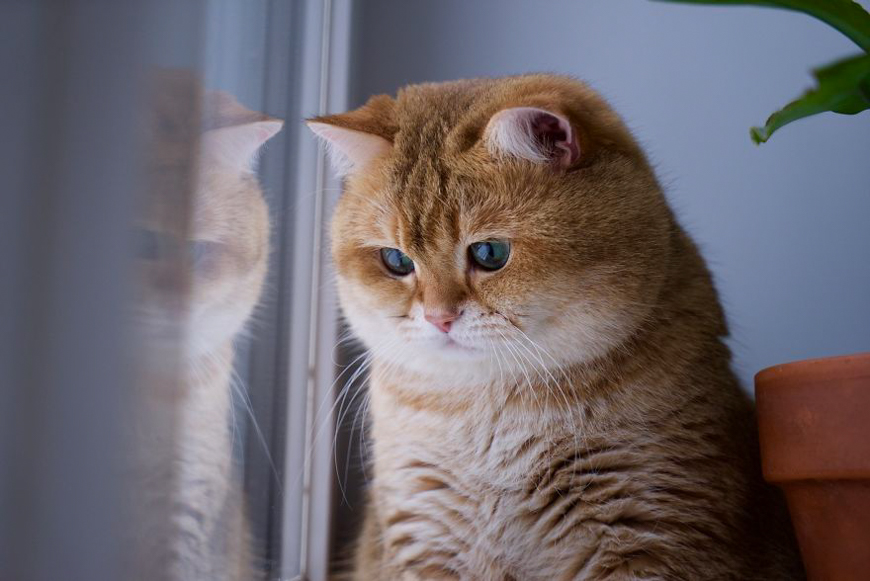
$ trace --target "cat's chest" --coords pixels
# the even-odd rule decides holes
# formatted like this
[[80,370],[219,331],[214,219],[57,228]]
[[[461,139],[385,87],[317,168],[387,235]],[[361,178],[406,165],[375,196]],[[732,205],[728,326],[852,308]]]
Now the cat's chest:
[[568,552],[596,545],[602,524],[637,509],[636,502],[625,498],[636,493],[637,472],[625,467],[635,464],[630,452],[615,446],[611,439],[594,438],[577,423],[560,418],[548,423],[537,417],[488,417],[481,413],[472,418],[455,421],[414,414],[382,422],[383,429],[375,430],[375,502],[386,553],[392,561],[413,563],[417,555],[433,552],[449,558],[450,566],[465,573],[462,578],[487,579],[550,579],[558,577]]
[[485,412],[470,413],[454,417],[419,412],[375,418],[374,434],[376,445],[376,461],[385,472],[396,474],[398,480],[413,479],[423,466],[479,496],[492,490],[502,493],[524,486],[535,467],[560,438],[538,422],[522,421]]
[[232,404],[229,380],[229,368],[228,364],[208,374],[202,374],[200,381],[191,380],[187,386],[186,396],[180,409],[176,430],[177,450],[177,476],[180,500],[184,505],[212,516],[217,515],[223,504],[229,485],[232,469],[232,446],[235,428],[230,425]]
[[532,422],[494,420],[479,414],[473,419],[453,421],[420,416],[390,421],[389,426],[376,431],[375,459],[378,496],[387,539],[426,538],[444,543],[455,543],[464,554],[499,555],[509,546],[514,554],[523,554],[522,547],[530,542],[528,534],[529,516],[539,510],[542,502],[540,483],[545,480],[558,455],[565,451],[561,437]]

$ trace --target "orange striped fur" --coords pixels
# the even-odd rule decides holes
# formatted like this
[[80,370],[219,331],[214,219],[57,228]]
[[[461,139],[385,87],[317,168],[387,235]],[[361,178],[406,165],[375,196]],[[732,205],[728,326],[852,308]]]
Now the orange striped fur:
[[[609,579],[797,579],[803,575],[782,499],[761,480],[752,406],[731,372],[725,320],[709,273],[697,249],[676,220],[645,157],[619,117],[596,93],[575,80],[547,74],[407,86],[394,98],[379,95],[356,111],[310,121],[341,159],[347,185],[332,222],[333,255],[344,314],[373,357],[369,397],[373,448],[369,506],[355,557],[353,578],[366,581],[396,579],[528,580]],[[523,127],[491,128],[495,114],[514,107],[539,109],[571,125],[574,142],[560,149],[555,142],[523,141]],[[491,239],[510,240],[512,256],[502,269],[490,272],[471,267],[468,244]],[[379,258],[379,248],[398,248],[415,262],[414,273],[392,277]],[[461,313],[446,334],[427,322],[423,316],[435,311]],[[558,163],[541,162],[536,153],[558,157]]]

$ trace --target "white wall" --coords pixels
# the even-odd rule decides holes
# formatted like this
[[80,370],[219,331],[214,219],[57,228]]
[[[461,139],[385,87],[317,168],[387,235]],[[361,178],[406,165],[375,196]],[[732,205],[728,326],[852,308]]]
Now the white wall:
[[747,387],[759,368],[794,359],[870,350],[870,112],[856,117],[825,115],[788,126],[760,148],[751,143],[747,130],[809,86],[808,69],[856,51],[852,44],[828,27],[800,14],[748,7],[699,7],[635,0],[365,0],[359,2],[356,102],[412,82],[542,71],[564,72],[585,79],[612,101],[646,147],[681,221],[699,243],[714,272],[730,320],[736,368]]

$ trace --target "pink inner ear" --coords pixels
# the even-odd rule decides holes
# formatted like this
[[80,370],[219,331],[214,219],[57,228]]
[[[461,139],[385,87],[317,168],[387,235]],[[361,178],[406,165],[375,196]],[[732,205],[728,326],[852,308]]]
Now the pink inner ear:
[[269,140],[274,133],[274,131],[266,128],[260,127],[257,131],[257,138],[262,144]]
[[574,163],[579,157],[580,153],[575,134],[567,120],[543,110],[535,112],[529,123],[534,137],[540,148],[562,167],[567,167]]

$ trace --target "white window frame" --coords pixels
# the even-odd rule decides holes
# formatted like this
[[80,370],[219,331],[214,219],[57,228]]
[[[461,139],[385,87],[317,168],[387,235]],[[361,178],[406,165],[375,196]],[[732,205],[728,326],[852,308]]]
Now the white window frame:
[[[325,154],[307,129],[301,126],[296,141],[295,211],[285,216],[293,233],[292,308],[288,332],[290,340],[286,363],[288,384],[286,449],[284,459],[284,487],[287,498],[301,493],[301,507],[288,503],[284,505],[280,579],[304,581],[325,581],[329,575],[332,508],[334,494],[332,388],[337,368],[332,355],[337,339],[339,315],[329,257],[327,224],[342,185],[329,171]],[[349,104],[353,0],[308,0],[305,9],[300,65],[299,114],[288,118],[290,123],[300,124],[303,118],[346,110]]]

